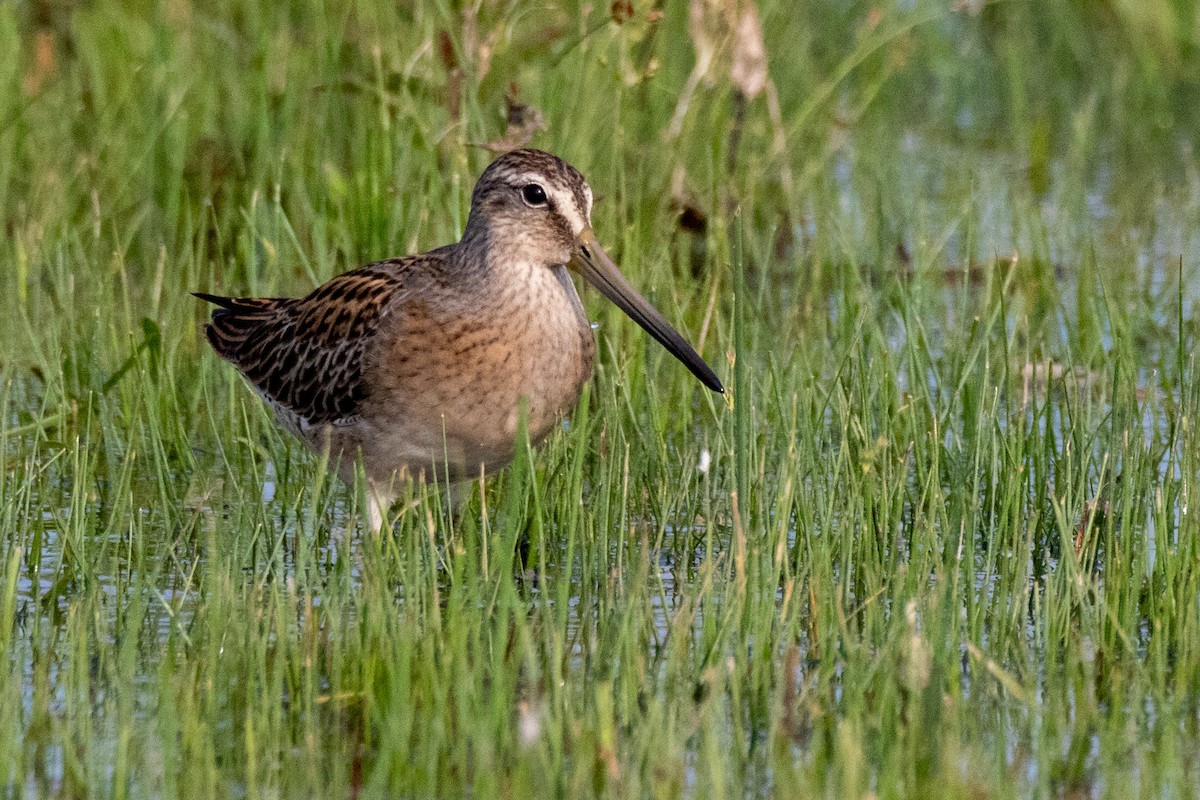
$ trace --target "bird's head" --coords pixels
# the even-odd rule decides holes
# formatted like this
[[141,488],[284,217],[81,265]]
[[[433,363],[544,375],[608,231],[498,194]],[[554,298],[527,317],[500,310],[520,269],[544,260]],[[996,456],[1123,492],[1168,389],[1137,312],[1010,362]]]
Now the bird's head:
[[592,192],[580,171],[552,154],[533,149],[519,149],[500,156],[481,175],[475,187],[464,242],[485,240],[488,249],[507,261],[549,268],[567,266],[580,274],[664,346],[709,388],[720,393],[724,389],[714,372],[662,315],[632,287],[597,241],[591,225]]

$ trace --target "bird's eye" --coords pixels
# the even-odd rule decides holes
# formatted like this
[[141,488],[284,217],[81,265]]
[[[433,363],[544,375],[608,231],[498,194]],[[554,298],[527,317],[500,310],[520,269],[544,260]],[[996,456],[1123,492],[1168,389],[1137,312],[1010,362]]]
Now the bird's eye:
[[537,184],[528,184],[522,188],[522,195],[525,202],[532,206],[538,206],[547,204],[547,197],[544,188]]

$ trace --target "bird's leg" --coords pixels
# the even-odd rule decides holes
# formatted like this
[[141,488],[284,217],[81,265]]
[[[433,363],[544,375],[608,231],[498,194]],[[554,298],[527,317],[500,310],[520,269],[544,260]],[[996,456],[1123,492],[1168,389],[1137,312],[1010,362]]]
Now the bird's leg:
[[371,533],[381,533],[388,513],[397,498],[397,494],[390,483],[386,486],[381,485],[373,480],[368,479],[366,485],[368,528]]
[[453,483],[449,486],[447,493],[449,504],[449,510],[452,516],[456,519],[460,517],[465,507],[470,501],[477,482],[472,480],[466,480]]

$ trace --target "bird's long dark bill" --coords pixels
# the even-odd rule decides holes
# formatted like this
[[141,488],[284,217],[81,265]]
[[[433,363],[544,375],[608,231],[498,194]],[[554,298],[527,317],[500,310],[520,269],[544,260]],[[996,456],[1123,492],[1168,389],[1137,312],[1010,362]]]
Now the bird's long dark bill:
[[587,229],[579,236],[579,248],[571,264],[583,277],[643,328],[681,362],[707,387],[717,392],[723,392],[723,386],[714,372],[681,334],[644,298],[635,290],[600,246],[591,230]]

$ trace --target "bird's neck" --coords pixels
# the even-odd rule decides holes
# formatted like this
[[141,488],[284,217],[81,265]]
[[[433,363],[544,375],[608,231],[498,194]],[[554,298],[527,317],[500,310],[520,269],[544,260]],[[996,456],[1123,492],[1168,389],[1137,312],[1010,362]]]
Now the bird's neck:
[[486,222],[473,216],[469,220],[457,248],[459,267],[462,271],[477,274],[495,284],[527,280],[536,272],[546,271],[560,265],[561,260],[548,256],[546,248],[530,238],[517,226],[494,222]]

